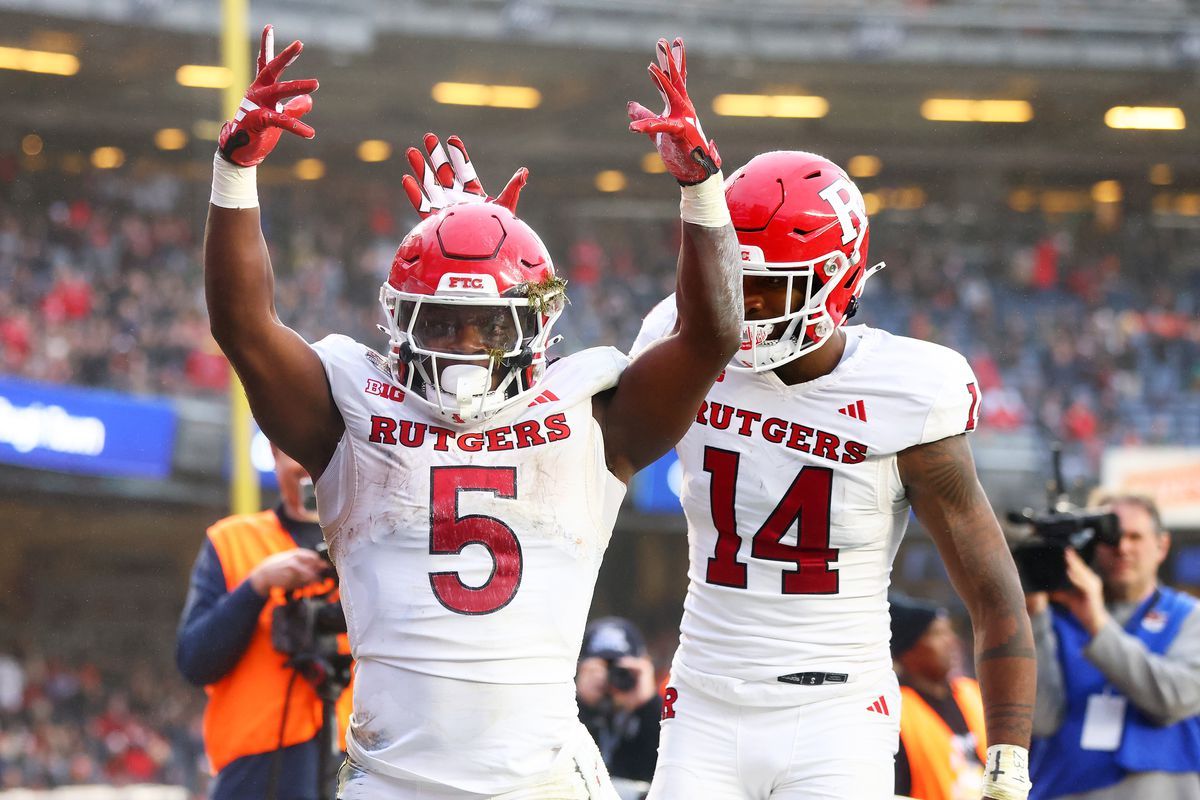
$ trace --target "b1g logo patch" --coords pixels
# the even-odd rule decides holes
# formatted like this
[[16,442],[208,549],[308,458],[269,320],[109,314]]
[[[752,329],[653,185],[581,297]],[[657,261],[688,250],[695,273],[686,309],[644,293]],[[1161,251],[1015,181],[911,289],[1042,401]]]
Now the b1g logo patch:
[[375,379],[368,379],[366,383],[365,393],[386,398],[398,402],[402,402],[405,396],[404,391],[398,387],[392,385]]

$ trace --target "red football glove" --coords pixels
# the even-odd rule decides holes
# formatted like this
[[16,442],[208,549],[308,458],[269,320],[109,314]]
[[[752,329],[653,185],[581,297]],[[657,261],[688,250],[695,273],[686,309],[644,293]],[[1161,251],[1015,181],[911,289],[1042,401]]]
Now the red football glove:
[[651,64],[648,69],[666,105],[663,115],[656,115],[638,103],[631,101],[628,105],[631,131],[648,134],[654,142],[667,168],[683,186],[697,184],[717,173],[721,165],[721,159],[714,142],[706,138],[686,89],[686,56],[682,39],[677,37],[670,46],[665,39],[659,39],[657,45],[658,64]]
[[408,197],[422,220],[450,205],[467,202],[493,202],[506,208],[515,214],[520,193],[528,178],[528,170],[523,167],[516,172],[500,194],[494,198],[487,195],[479,181],[464,145],[458,136],[450,136],[447,141],[449,156],[436,135],[427,132],[423,140],[426,156],[412,146],[405,152],[413,174],[403,176],[402,183]]
[[[269,24],[263,30],[257,64],[257,76],[247,91],[234,118],[223,125],[218,141],[219,151],[226,160],[243,167],[256,166],[274,149],[283,129],[311,140],[315,135],[315,130],[298,119],[312,109],[312,99],[309,93],[318,89],[318,80],[312,79],[277,82],[282,73],[301,53],[303,46],[300,41],[293,41],[278,57],[274,56],[273,27]],[[283,98],[293,98],[284,105]]]

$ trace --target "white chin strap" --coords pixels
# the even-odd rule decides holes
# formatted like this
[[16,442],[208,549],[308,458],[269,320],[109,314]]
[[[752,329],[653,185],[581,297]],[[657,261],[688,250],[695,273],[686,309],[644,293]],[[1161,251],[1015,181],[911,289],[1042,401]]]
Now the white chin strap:
[[440,398],[443,404],[457,409],[457,413],[465,417],[470,417],[480,413],[490,389],[490,370],[486,367],[469,364],[452,364],[443,370],[439,380],[441,388],[441,399],[433,385],[427,384],[425,388],[426,399],[438,405]]

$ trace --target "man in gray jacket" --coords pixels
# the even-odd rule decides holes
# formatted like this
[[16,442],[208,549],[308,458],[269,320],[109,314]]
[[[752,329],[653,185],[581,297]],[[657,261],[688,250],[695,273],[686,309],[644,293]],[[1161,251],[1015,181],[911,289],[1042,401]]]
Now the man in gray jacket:
[[1117,546],[1097,545],[1093,571],[1073,549],[1065,553],[1070,590],[1027,595],[1038,659],[1038,683],[1031,764],[1032,800],[1186,800],[1200,800],[1200,637],[1200,619],[1196,599],[1159,584],[1157,574],[1171,543],[1154,502],[1142,497],[1123,495],[1098,498],[1097,505],[1110,505],[1120,520],[1121,540]]

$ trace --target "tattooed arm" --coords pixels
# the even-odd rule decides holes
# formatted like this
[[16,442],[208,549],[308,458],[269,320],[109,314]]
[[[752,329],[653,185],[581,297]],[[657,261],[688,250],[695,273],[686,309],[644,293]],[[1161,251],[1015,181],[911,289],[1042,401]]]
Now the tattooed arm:
[[906,449],[898,456],[900,475],[915,513],[933,539],[946,566],[952,582],[969,609],[974,633],[976,668],[984,703],[988,745],[1010,744],[1029,747],[1035,695],[1036,667],[1031,628],[1015,566],[999,525],[978,480],[970,450],[964,434]]

